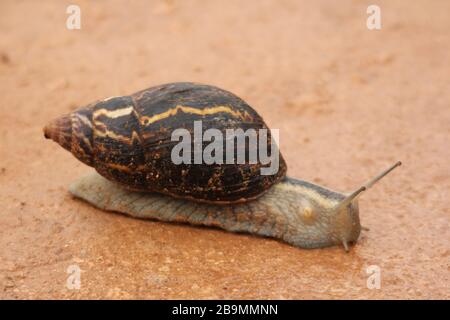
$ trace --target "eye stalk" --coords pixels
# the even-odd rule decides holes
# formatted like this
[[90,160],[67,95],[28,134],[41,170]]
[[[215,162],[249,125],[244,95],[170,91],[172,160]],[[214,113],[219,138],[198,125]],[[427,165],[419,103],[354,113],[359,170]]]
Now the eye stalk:
[[[336,207],[336,211],[339,211],[347,207],[359,196],[365,191],[370,188],[394,169],[402,164],[399,160],[398,162],[393,165],[376,176],[370,180],[353,192],[347,195]],[[348,243],[348,239],[342,239],[342,243],[344,247],[347,252],[349,251]],[[361,227],[361,229],[369,229]],[[359,221],[359,217],[358,220]]]
[[400,160],[393,165],[370,180],[365,184],[366,189],[368,189],[370,188],[380,180],[397,167],[401,165],[402,163]]
[[344,207],[348,205],[362,193],[370,188],[394,169],[402,164],[401,161],[399,161],[393,165],[376,176],[367,182],[362,186],[355,191],[351,193],[343,200],[338,204],[338,208],[340,208]]

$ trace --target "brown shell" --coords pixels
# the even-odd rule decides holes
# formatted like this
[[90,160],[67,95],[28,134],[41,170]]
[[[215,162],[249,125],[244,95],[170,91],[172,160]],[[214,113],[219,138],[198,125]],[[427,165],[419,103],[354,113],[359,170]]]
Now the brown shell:
[[[44,128],[45,136],[54,140],[84,163],[93,167],[106,178],[136,190],[152,191],[197,201],[221,204],[247,201],[256,198],[285,176],[286,172],[286,164],[280,152],[278,172],[272,175],[262,175],[260,169],[268,166],[261,163],[259,156],[256,163],[250,163],[247,158],[250,151],[250,143],[245,143],[246,163],[236,164],[226,164],[225,151],[223,158],[225,163],[204,164],[187,163],[175,164],[171,159],[172,148],[180,142],[172,140],[172,132],[176,129],[183,128],[194,136],[194,121],[202,121],[202,133],[207,129],[215,128],[223,134],[223,145],[226,146],[226,129],[253,129],[257,132],[268,128],[261,117],[243,100],[231,93],[213,86],[191,83],[172,83],[146,89],[129,96],[111,98],[93,103],[70,114],[57,119]],[[269,155],[272,151],[270,147],[272,138],[268,130],[267,141]],[[235,146],[233,159],[241,149]],[[211,141],[203,141],[203,150]],[[196,150],[192,140],[191,150]]]

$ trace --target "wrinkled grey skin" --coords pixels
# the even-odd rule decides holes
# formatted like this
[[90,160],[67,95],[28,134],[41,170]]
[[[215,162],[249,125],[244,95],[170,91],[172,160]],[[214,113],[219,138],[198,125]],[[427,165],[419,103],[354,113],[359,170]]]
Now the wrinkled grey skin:
[[215,205],[193,202],[155,193],[147,193],[131,191],[105,179],[96,173],[93,173],[81,178],[70,186],[70,191],[75,197],[85,200],[100,209],[122,213],[136,218],[151,219],[172,222],[184,222],[190,224],[217,227],[233,232],[242,232],[276,238],[300,248],[317,248],[343,244],[348,251],[348,243],[357,242],[361,229],[358,206],[356,200],[341,209],[338,205],[347,195],[331,191],[304,181],[288,178],[274,186],[258,199],[246,203],[231,205]]

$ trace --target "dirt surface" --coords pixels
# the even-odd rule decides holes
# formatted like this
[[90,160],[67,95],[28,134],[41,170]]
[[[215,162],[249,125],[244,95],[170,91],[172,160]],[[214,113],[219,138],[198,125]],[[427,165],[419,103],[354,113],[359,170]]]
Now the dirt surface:
[[[449,160],[450,111],[450,34],[450,1],[376,1],[382,12],[382,30],[368,31],[366,8],[374,1],[133,1],[129,4],[119,1],[0,1],[0,298],[395,298],[450,298]],[[100,211],[70,196],[66,188],[73,180],[91,170],[53,142],[44,139],[41,128],[51,119],[100,98],[132,93],[143,88],[174,81],[194,81],[216,85],[240,95],[263,116],[271,128],[279,128],[282,152],[289,166],[288,174],[340,190],[351,190],[398,159],[405,163],[360,200],[362,224],[370,228],[347,255],[341,247],[314,250],[302,250],[274,240],[230,233],[218,230],[138,220]],[[82,30],[66,30],[66,6],[75,2],[81,6]],[[71,264],[81,267],[81,288],[73,291],[66,286]],[[381,273],[381,289],[369,289],[367,267],[377,265]]]

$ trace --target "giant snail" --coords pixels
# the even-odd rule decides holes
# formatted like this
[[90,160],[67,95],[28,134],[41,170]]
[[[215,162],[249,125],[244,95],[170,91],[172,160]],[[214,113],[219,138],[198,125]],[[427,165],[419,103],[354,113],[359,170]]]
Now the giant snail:
[[[317,248],[342,244],[347,252],[351,243],[356,243],[362,229],[359,216],[358,197],[401,163],[398,162],[354,191],[346,193],[336,192],[309,182],[286,176],[287,167],[283,157],[279,153],[277,170],[274,174],[264,175],[260,171],[265,167],[260,160],[240,163],[175,163],[171,157],[173,149],[180,140],[173,139],[172,134],[178,128],[194,134],[194,124],[198,121],[202,122],[203,129],[215,129],[224,134],[230,129],[255,130],[268,129],[263,119],[245,102],[234,94],[212,86],[193,83],[171,83],[150,88],[128,96],[114,97],[98,101],[49,123],[44,129],[45,137],[55,141],[81,161],[97,171],[79,179],[70,186],[70,191],[75,197],[80,198],[103,210],[123,213],[133,217],[217,227],[234,232],[243,232],[276,238],[301,248]],[[267,143],[269,152],[279,152],[269,129],[267,134],[262,139]],[[242,151],[248,153],[252,150],[249,142],[231,149],[233,156]],[[227,138],[223,134],[223,145]]]

